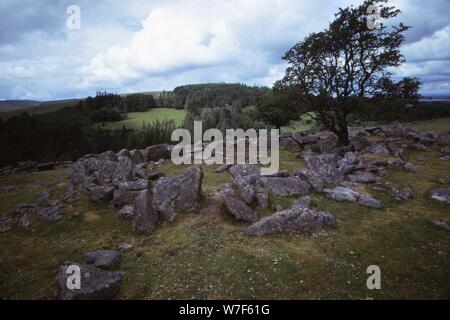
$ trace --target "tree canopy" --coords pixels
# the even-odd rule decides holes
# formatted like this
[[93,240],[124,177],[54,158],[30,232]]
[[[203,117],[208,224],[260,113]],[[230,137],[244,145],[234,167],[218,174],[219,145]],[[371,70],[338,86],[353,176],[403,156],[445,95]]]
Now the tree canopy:
[[276,83],[274,87],[287,90],[295,90],[295,97],[300,105],[304,105],[315,113],[324,126],[338,136],[340,142],[344,145],[349,144],[348,129],[348,116],[366,101],[378,92],[381,79],[389,79],[391,75],[390,70],[394,67],[398,67],[404,60],[399,48],[404,40],[403,33],[410,28],[402,23],[387,27],[383,22],[376,30],[368,27],[367,13],[369,6],[374,5],[379,8],[381,18],[386,21],[399,15],[401,11],[394,7],[386,5],[386,0],[367,0],[357,7],[341,8],[335,16],[335,20],[324,31],[311,34],[286,52],[283,58],[289,63],[284,78]]

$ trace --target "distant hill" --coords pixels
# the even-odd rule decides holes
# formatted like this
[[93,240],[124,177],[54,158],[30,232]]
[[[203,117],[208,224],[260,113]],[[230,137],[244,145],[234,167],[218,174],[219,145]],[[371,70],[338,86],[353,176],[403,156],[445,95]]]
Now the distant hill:
[[23,112],[27,112],[31,114],[43,114],[52,112],[57,111],[63,109],[67,107],[72,107],[77,105],[80,100],[78,99],[66,99],[68,100],[47,101],[21,100],[8,100],[0,101],[0,118],[5,120],[15,116]]
[[5,101],[0,101],[0,111],[10,111],[23,109],[35,107],[40,105],[43,102],[32,100],[3,100]]

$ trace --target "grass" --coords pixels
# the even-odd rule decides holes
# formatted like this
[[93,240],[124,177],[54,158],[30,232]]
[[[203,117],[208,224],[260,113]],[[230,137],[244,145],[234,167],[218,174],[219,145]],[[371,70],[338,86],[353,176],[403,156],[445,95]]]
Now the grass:
[[17,110],[1,111],[0,114],[0,118],[5,121],[12,117],[17,116],[25,112],[27,112],[30,114],[40,115],[47,114],[59,111],[61,111],[66,108],[76,106],[79,100],[68,100],[66,101],[54,102],[34,107],[21,109]]
[[146,112],[142,112],[128,113],[127,119],[122,121],[105,123],[105,128],[110,129],[122,129],[124,125],[126,128],[133,129],[141,129],[144,122],[149,123],[158,120],[174,120],[176,125],[180,127],[186,116],[186,111],[170,108],[156,108]]
[[301,119],[296,121],[292,120],[291,120],[287,126],[281,127],[280,133],[284,133],[298,132],[309,131],[315,129],[317,125],[316,126],[316,121],[312,119],[310,115],[306,114],[302,115]]
[[[400,185],[410,184],[417,196],[409,201],[396,201],[384,191],[368,186],[362,191],[381,200],[384,206],[382,210],[369,209],[352,203],[337,203],[317,194],[312,195],[312,207],[334,213],[339,227],[322,230],[313,236],[309,235],[278,234],[256,238],[244,235],[247,224],[235,221],[209,197],[204,197],[200,212],[179,216],[174,223],[159,225],[155,233],[149,236],[132,231],[129,223],[118,218],[115,210],[94,204],[83,198],[64,209],[64,220],[52,225],[38,221],[30,231],[17,230],[0,235],[0,299],[55,298],[55,278],[59,266],[66,261],[81,261],[85,252],[95,249],[115,249],[121,243],[131,243],[135,248],[124,253],[121,269],[125,275],[118,298],[123,299],[334,299],[419,299],[448,299],[450,295],[450,233],[429,223],[429,219],[443,219],[450,223],[449,206],[429,199],[428,191],[443,186],[436,183],[438,177],[450,180],[450,164],[439,160],[439,150],[435,147],[428,153],[407,150],[405,159],[416,164],[420,171],[419,175],[396,169],[388,171],[388,180]],[[0,177],[0,185],[19,185],[21,190],[4,192],[0,196],[0,210],[5,211],[19,203],[36,201],[39,191],[49,190],[54,199],[63,192],[67,170]],[[215,166],[204,167],[204,195],[210,195],[222,184],[230,180],[229,174],[214,174]],[[382,277],[382,290],[371,291],[366,288],[367,266],[380,265]],[[281,169],[290,171],[304,164],[292,153],[284,150],[281,154]],[[166,171],[168,175],[178,175],[186,169],[166,162],[158,169]],[[271,197],[272,204],[289,205],[294,199]],[[415,161],[419,154],[429,158],[425,165]],[[260,217],[274,210],[257,212]]]
[[438,119],[425,121],[420,121],[408,123],[407,125],[414,127],[420,131],[424,132],[431,131],[436,131],[442,133],[447,133],[450,129],[450,118],[442,118]]

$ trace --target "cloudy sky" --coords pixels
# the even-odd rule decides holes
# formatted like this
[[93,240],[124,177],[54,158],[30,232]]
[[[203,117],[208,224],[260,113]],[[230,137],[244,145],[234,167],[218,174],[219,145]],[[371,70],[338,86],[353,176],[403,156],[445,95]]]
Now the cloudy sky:
[[[283,53],[308,34],[325,28],[339,7],[361,3],[354,0],[142,0],[0,0],[0,99],[26,99],[45,100],[86,97],[100,90],[122,93],[171,89],[181,84],[212,82],[241,82],[252,85],[270,85],[283,75],[285,67],[281,58]],[[402,10],[401,21],[415,27],[407,33],[402,51],[408,62],[395,72],[400,76],[417,76],[424,82],[422,94],[450,94],[450,0],[391,0],[390,2]],[[67,27],[69,5],[78,5],[81,11],[81,29],[71,29]]]

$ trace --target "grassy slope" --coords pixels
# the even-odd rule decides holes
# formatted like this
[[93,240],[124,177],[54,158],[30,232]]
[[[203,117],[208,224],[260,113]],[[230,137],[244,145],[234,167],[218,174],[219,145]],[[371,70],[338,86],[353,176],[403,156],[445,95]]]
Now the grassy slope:
[[38,106],[30,108],[26,108],[18,110],[4,111],[0,112],[0,118],[4,120],[20,115],[22,113],[27,112],[30,114],[34,114],[38,115],[47,114],[63,110],[64,108],[76,106],[79,100],[66,100],[68,101],[54,102],[48,103]]
[[[260,298],[308,298],[448,298],[450,294],[450,232],[432,226],[428,221],[437,218],[450,221],[448,206],[428,199],[427,191],[439,187],[435,182],[438,177],[450,178],[450,163],[438,161],[439,151],[435,149],[425,155],[431,159],[426,165],[420,165],[414,160],[421,152],[407,152],[407,159],[417,164],[422,173],[418,176],[399,170],[389,171],[390,181],[401,184],[410,184],[416,192],[416,199],[399,203],[383,192],[368,187],[365,191],[384,201],[385,209],[378,211],[347,203],[337,203],[318,195],[313,195],[313,206],[334,213],[339,223],[339,228],[324,230],[324,236],[278,235],[254,238],[245,235],[246,224],[236,222],[219,207],[209,195],[220,185],[230,179],[227,174],[213,174],[213,167],[205,168],[204,193],[204,208],[199,213],[180,216],[175,223],[160,226],[152,236],[132,232],[128,223],[117,218],[114,210],[93,204],[83,198],[65,211],[65,220],[53,225],[39,224],[31,231],[14,231],[0,236],[0,298],[53,298],[55,293],[55,277],[59,265],[66,261],[80,261],[87,250],[102,248],[115,248],[119,243],[126,242],[134,245],[134,249],[125,253],[121,270],[127,272],[118,298],[160,299],[175,298]],[[50,189],[54,198],[62,192],[67,171],[60,170],[52,172],[0,177],[0,185],[22,185],[23,189],[17,192],[1,192],[0,197],[0,212],[23,202],[35,201],[39,191]],[[373,264],[380,265],[382,273],[382,290],[370,291],[366,289],[366,268]],[[291,152],[282,151],[281,167],[290,170],[303,165]],[[185,170],[168,163],[161,168],[175,175]],[[292,199],[271,199],[288,206]],[[422,128],[435,127],[435,124],[421,124]],[[270,213],[262,210],[260,216]]]
[[141,129],[144,122],[152,122],[158,120],[162,121],[166,119],[175,121],[176,125],[180,126],[186,115],[186,111],[169,108],[156,108],[146,112],[129,113],[127,119],[123,121],[106,123],[104,128],[113,129],[121,129],[124,125],[128,128],[135,129]]

